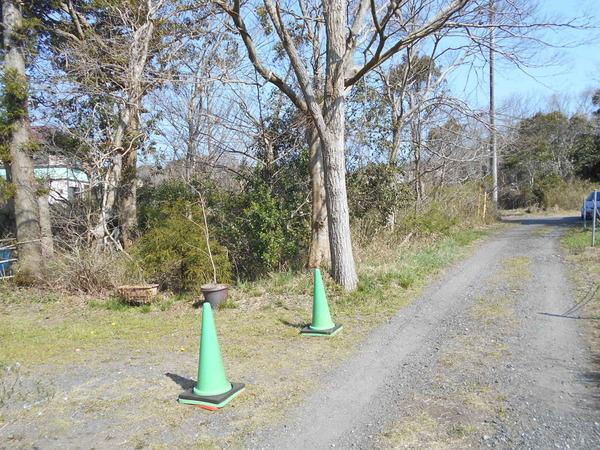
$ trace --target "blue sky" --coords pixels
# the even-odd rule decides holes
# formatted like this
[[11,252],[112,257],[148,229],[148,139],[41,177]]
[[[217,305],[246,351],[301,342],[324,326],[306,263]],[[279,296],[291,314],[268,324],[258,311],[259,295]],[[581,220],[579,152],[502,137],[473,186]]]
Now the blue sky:
[[[513,65],[505,61],[498,61],[496,75],[497,104],[501,106],[512,98],[519,97],[526,99],[526,103],[532,110],[547,109],[550,97],[581,99],[584,91],[594,88],[600,88],[600,30],[575,30],[561,28],[545,35],[543,39],[559,46],[567,45],[567,48],[547,48],[537,52],[530,60],[533,66],[524,73]],[[565,19],[586,16],[596,25],[600,25],[600,0],[541,0],[539,10],[541,14]],[[454,93],[462,91],[468,96],[473,104],[484,107],[488,101],[487,76],[470,76],[467,81],[466,71],[459,72],[450,79],[450,85]],[[573,100],[571,104],[564,105],[570,109],[575,109],[577,101]]]

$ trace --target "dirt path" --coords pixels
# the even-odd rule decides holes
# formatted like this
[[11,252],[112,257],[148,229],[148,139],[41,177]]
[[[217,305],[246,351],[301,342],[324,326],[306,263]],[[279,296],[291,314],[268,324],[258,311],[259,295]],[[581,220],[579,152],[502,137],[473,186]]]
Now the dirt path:
[[597,448],[600,444],[600,410],[598,406],[598,373],[594,372],[582,336],[582,320],[564,317],[576,301],[558,240],[566,226],[574,223],[572,219],[542,218],[523,220],[514,219],[514,225],[480,247],[473,256],[454,268],[426,290],[421,298],[380,328],[362,345],[354,358],[327,375],[322,388],[289,417],[288,422],[274,429],[262,430],[249,437],[247,445],[253,448],[384,448],[397,447],[440,448],[475,447],[530,448]]

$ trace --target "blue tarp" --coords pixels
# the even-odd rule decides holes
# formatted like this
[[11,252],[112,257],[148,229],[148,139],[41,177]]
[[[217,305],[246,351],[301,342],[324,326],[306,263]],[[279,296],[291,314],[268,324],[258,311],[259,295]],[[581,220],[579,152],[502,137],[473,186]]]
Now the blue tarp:
[[5,262],[0,262],[0,277],[9,276],[11,271],[12,262],[8,261],[12,258],[13,253],[13,249],[0,249],[0,261],[7,261]]

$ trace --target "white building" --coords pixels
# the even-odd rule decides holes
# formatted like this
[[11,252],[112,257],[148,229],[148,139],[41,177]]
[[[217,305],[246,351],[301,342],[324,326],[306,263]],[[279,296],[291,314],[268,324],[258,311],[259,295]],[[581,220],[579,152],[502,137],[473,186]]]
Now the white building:
[[[89,177],[83,170],[65,159],[57,156],[49,155],[41,158],[36,158],[34,172],[36,177],[40,180],[41,184],[49,187],[49,203],[71,201],[78,196],[86,192],[89,187]],[[0,167],[0,177],[6,179],[6,171],[4,167]]]

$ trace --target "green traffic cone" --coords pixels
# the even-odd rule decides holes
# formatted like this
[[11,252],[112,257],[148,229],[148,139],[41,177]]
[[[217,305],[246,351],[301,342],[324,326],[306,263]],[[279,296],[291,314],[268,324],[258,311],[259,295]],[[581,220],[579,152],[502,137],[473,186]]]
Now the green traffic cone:
[[313,336],[331,336],[339,332],[342,327],[341,325],[337,325],[332,321],[326,295],[324,284],[321,276],[320,269],[316,268],[314,270],[314,283],[313,300],[312,321],[311,325],[304,327],[301,331],[302,334]]
[[197,405],[205,409],[215,410],[224,406],[244,389],[244,384],[232,383],[228,381],[225,371],[218,341],[211,303],[205,302],[202,306],[202,323],[199,356],[198,379],[195,386],[179,395],[179,403]]

